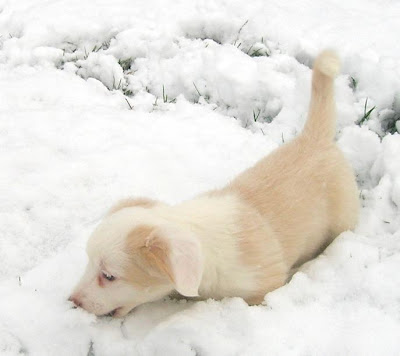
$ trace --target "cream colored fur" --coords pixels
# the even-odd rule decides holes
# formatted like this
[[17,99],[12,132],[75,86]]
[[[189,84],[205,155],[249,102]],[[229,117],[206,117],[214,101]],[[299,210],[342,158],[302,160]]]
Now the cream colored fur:
[[175,291],[185,296],[218,299],[229,296],[243,297],[250,304],[262,302],[266,293],[283,285],[298,266],[317,255],[341,232],[355,227],[358,217],[358,194],[353,173],[333,141],[335,132],[334,78],[339,70],[339,61],[334,53],[326,51],[319,55],[314,64],[311,100],[308,119],[302,134],[292,141],[284,145],[241,174],[223,189],[213,191],[175,206],[170,206],[146,199],[128,199],[117,204],[94,232],[88,243],[89,264],[85,273],[70,299],[76,304],[98,315],[111,313],[115,316],[123,316],[137,305],[158,299]]

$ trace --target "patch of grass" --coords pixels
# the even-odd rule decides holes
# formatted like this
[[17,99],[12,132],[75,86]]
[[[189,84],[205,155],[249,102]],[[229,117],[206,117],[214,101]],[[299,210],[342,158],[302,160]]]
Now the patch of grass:
[[115,78],[113,80],[113,85],[112,90],[121,90],[122,88],[122,79],[121,77],[118,83],[118,85],[116,85]]
[[[97,44],[92,48],[91,52],[99,52],[101,50],[107,50],[110,46],[112,38],[115,38],[113,37],[112,37],[107,40],[103,41],[101,44]],[[85,51],[86,53],[86,48]]]
[[87,354],[87,356],[95,356],[93,344],[93,342],[91,339],[89,346]]
[[78,48],[77,45],[71,42],[67,41],[65,46],[63,49],[64,55],[66,54],[64,53],[74,53],[76,52]]
[[103,50],[107,50],[110,46],[111,42],[111,40],[115,38],[115,36],[113,36],[108,39],[102,42],[102,48]]
[[398,132],[396,125],[396,123],[400,121],[400,117],[396,117],[389,121],[385,130],[385,132],[392,134],[394,134]]
[[370,116],[373,111],[374,109],[375,111],[376,106],[374,106],[370,109],[367,111],[368,98],[366,98],[364,106],[364,114],[363,116],[358,123],[361,127],[362,124],[370,119]]
[[132,90],[131,90],[126,87],[125,87],[123,88],[122,89],[122,93],[126,96],[132,96],[133,94]]
[[176,102],[176,98],[172,99],[169,99],[168,96],[165,91],[165,87],[163,84],[162,91],[163,102],[166,103],[174,103]]
[[[63,56],[56,65],[59,69],[63,70],[66,63],[74,63],[79,70],[83,65],[75,63],[81,60],[87,60],[91,53],[102,53],[109,48],[112,40],[116,36],[112,36],[102,42],[97,42],[94,46],[90,45],[90,51],[88,48],[72,42],[66,41],[62,44]],[[125,96],[129,97],[133,95],[133,91],[129,87],[129,78],[128,76],[133,74],[131,68],[133,61],[133,57],[126,57],[120,58],[116,57],[116,59],[123,72],[123,77],[118,80],[114,79],[112,85],[109,84],[105,86],[110,90],[120,90]],[[132,108],[129,102],[128,105]]]
[[[208,103],[210,99],[210,96],[208,95],[203,95],[199,90],[195,83],[193,81],[193,84],[198,95],[199,95],[199,100],[201,96],[202,97],[203,97],[206,102]],[[198,100],[197,101],[198,103]]]
[[267,123],[271,123],[273,120],[275,116],[267,115],[266,115],[265,111],[261,109],[257,109],[255,110],[253,109],[252,113],[253,121],[255,122],[259,122],[261,121]]
[[118,64],[120,65],[124,72],[126,72],[130,70],[132,63],[132,58],[128,58],[124,59],[120,59],[118,60]]
[[133,111],[133,107],[130,103],[126,97],[125,100],[127,103],[131,111],[132,109]]
[[240,34],[244,27],[248,24],[249,20],[246,20],[243,24],[239,29],[235,40],[233,44],[235,46],[238,48],[240,48],[241,44],[241,42],[239,42],[239,40]]
[[[258,49],[254,50],[253,52],[249,54],[249,56],[254,57],[264,56],[263,55],[261,52],[261,48]],[[268,53],[267,56],[269,56]]]
[[259,118],[261,112],[261,108],[260,110],[259,108],[257,114],[254,109],[253,112],[253,118],[254,122],[258,122],[257,121]]
[[95,45],[91,52],[98,52],[101,48],[102,50],[102,46],[99,46]]
[[245,53],[251,57],[259,57],[264,56],[269,57],[271,53],[267,46],[266,46],[264,42],[264,38],[262,37],[260,42],[252,44],[249,48]]
[[168,97],[166,93],[165,92],[165,88],[163,84],[162,88],[162,92],[163,102],[166,103],[168,102]]
[[358,84],[358,82],[354,77],[350,76],[350,89],[351,87],[354,92],[357,88]]
[[120,78],[120,79],[117,84],[114,77],[113,84],[113,85],[111,89],[109,87],[109,90],[118,90],[122,92],[125,96],[132,96],[133,94],[132,90],[131,89],[130,90],[126,81],[123,80],[126,78]]
[[195,83],[193,81],[193,84],[195,88],[195,89],[197,92],[200,98],[202,95],[198,89]]

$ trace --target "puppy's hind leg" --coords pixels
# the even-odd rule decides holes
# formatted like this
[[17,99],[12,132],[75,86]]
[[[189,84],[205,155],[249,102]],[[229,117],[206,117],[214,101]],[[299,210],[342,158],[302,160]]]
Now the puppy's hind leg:
[[329,184],[330,198],[329,196],[330,206],[330,227],[333,238],[337,236],[344,231],[354,229],[358,223],[359,211],[360,207],[359,200],[359,193],[352,169],[348,164],[341,152],[337,148],[336,159],[337,163],[333,171]]

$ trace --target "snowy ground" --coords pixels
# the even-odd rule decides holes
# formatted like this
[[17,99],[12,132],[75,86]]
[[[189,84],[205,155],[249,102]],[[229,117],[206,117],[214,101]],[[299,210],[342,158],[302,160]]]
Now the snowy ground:
[[[244,0],[176,1],[146,0],[0,0],[0,261],[0,355],[400,355],[400,134],[400,87],[400,3],[393,0],[298,0]],[[312,59],[324,47],[335,48],[343,59],[342,75],[337,79],[338,141],[357,173],[363,214],[357,231],[343,233],[324,253],[297,273],[289,284],[267,295],[263,306],[248,307],[241,299],[197,302],[166,300],[140,307],[122,321],[96,317],[74,308],[66,301],[86,262],[84,249],[87,236],[111,204],[121,197],[141,195],[173,203],[227,183],[231,178],[301,130],[307,109]]]

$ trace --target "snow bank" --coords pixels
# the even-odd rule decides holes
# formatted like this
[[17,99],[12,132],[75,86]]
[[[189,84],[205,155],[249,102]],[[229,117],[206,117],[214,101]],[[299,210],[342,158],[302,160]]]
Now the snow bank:
[[[266,355],[398,355],[400,348],[400,282],[397,271],[400,267],[400,137],[398,133],[400,112],[400,49],[394,35],[400,32],[400,4],[392,1],[315,1],[175,1],[170,4],[155,0],[140,1],[66,0],[1,0],[0,5],[0,135],[1,193],[0,214],[0,355]],[[302,130],[308,105],[312,59],[321,48],[334,47],[342,57],[343,70],[336,83],[338,110],[338,143],[357,173],[362,207],[361,220],[356,232],[342,234],[322,255],[302,268],[287,285],[267,295],[262,306],[248,307],[240,298],[199,302],[167,300],[141,306],[123,320],[96,317],[74,308],[66,301],[86,262],[85,240],[112,202],[122,197],[139,195],[174,203],[223,184]]]

